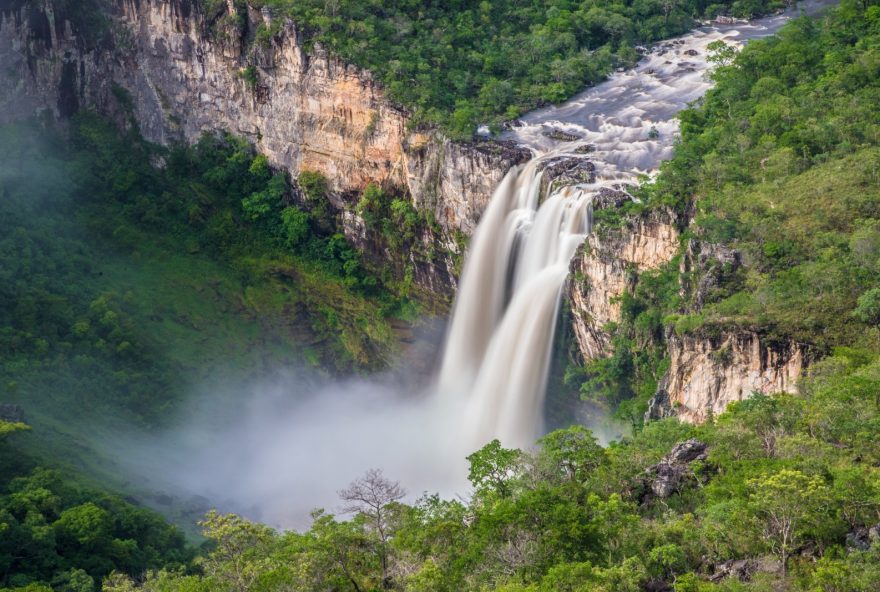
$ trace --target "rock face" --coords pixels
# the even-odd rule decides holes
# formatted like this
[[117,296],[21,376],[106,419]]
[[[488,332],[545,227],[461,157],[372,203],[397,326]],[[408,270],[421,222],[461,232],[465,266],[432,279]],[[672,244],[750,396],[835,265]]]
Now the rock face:
[[[672,213],[658,210],[647,215],[627,220],[624,226],[593,233],[582,246],[571,263],[572,281],[569,282],[568,297],[572,314],[572,326],[583,360],[589,361],[609,354],[611,336],[604,328],[607,323],[620,321],[620,304],[616,301],[633,282],[632,271],[643,271],[657,268],[672,259],[679,247],[678,233]],[[614,202],[606,196],[605,201]]]
[[25,423],[25,416],[22,408],[17,405],[8,403],[0,403],[0,420],[12,423]]
[[677,444],[659,463],[647,469],[648,482],[650,489],[654,496],[661,499],[667,499],[674,493],[678,492],[691,478],[692,474],[690,463],[700,460],[705,460],[707,456],[707,444],[695,439],[691,439]]
[[[432,211],[443,232],[435,246],[455,251],[454,232],[471,233],[496,184],[511,165],[528,157],[528,152],[510,147],[471,146],[452,143],[438,135],[407,132],[408,113],[386,100],[370,73],[340,61],[318,45],[306,52],[302,36],[291,21],[277,19],[268,8],[238,14],[231,0],[212,14],[204,14],[193,0],[107,0],[112,33],[98,42],[89,42],[53,1],[33,2],[13,1],[0,10],[0,59],[7,82],[0,91],[0,122],[47,112],[59,119],[85,106],[126,121],[129,113],[146,139],[156,142],[195,141],[205,132],[226,131],[249,139],[273,166],[289,170],[294,178],[303,170],[322,172],[338,196],[356,195],[369,183],[378,183],[409,195],[417,207]],[[341,215],[340,222],[349,236],[360,232],[352,216]],[[335,204],[352,213],[355,199],[348,198]],[[452,269],[439,276],[453,277]]]
[[671,364],[669,370],[661,383],[649,409],[649,420],[675,415],[685,421],[696,423],[704,422],[709,416],[721,414],[730,402],[745,400],[754,393],[796,392],[796,382],[805,366],[807,356],[802,346],[794,343],[773,344],[765,341],[756,333],[745,331],[726,333],[716,336],[677,336],[670,332],[666,337]]
[[[682,290],[693,295],[693,305],[698,311],[714,291],[734,274],[742,263],[740,254],[726,247],[689,241],[682,250],[673,213],[657,210],[628,218],[622,226],[597,232],[588,238],[572,262],[568,294],[573,330],[582,360],[586,362],[611,354],[611,336],[605,328],[607,324],[621,321],[619,297],[634,286],[637,273],[660,267],[681,251],[682,257],[680,267],[682,282],[692,281],[695,285],[681,285]],[[747,398],[754,393],[796,392],[796,383],[809,359],[809,354],[803,346],[792,342],[774,343],[751,331],[720,329],[711,334],[680,336],[668,330],[664,338],[670,362],[670,367],[649,404],[646,421],[675,416],[684,421],[698,423],[723,412],[729,403]],[[599,198],[597,207],[618,208],[626,196],[622,192],[608,191]]]
[[543,195],[548,195],[559,189],[575,185],[592,183],[596,181],[595,165],[586,158],[562,156],[543,161],[541,190]]
[[413,133],[407,137],[404,152],[406,182],[417,208],[434,212],[437,220],[446,231],[453,232],[457,231],[468,236],[473,232],[482,213],[499,183],[511,166],[528,161],[531,157],[531,152],[510,142],[476,141],[472,143],[461,143],[453,142],[437,134]]

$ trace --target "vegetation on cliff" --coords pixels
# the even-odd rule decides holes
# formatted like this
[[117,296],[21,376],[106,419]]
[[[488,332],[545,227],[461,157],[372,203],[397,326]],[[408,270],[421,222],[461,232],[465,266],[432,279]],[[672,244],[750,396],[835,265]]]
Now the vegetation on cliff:
[[120,135],[115,126],[83,113],[64,134],[28,124],[0,128],[0,403],[20,404],[36,430],[17,439],[20,449],[52,459],[54,464],[121,486],[122,478],[93,446],[119,425],[151,429],[169,422],[198,389],[244,389],[249,380],[281,368],[298,367],[318,374],[341,374],[385,368],[396,346],[391,324],[397,314],[410,314],[412,304],[365,270],[357,252],[335,231],[320,175],[305,175],[297,201],[293,187],[245,144],[229,136],[207,136],[191,148],[162,149],[143,142],[134,132]]
[[[697,106],[682,113],[682,140],[656,182],[643,188],[644,204],[630,206],[634,211],[655,207],[670,207],[693,221],[683,234],[682,252],[663,270],[642,274],[635,289],[622,298],[623,321],[613,329],[615,354],[586,368],[586,390],[616,403],[627,400],[623,414],[638,421],[663,369],[665,331],[709,334],[724,329],[752,329],[772,340],[795,340],[818,358],[844,346],[873,351],[880,349],[880,107],[880,7],[871,2],[843,1],[827,20],[797,19],[773,38],[750,43],[733,61],[730,48],[716,47],[715,86]],[[705,265],[696,265],[701,252],[708,258]]]
[[[278,15],[290,16],[310,42],[319,42],[347,61],[368,69],[384,84],[391,99],[413,110],[413,124],[439,124],[454,138],[470,138],[479,124],[497,125],[539,105],[564,101],[586,86],[604,78],[613,68],[633,64],[638,58],[635,46],[686,32],[697,19],[725,13],[744,18],[785,6],[785,1],[760,2],[753,0],[628,0],[624,2],[546,0],[525,2],[460,0],[452,2],[333,0],[249,0],[250,5],[272,7]],[[217,0],[203,0],[208,8],[224,4]]]

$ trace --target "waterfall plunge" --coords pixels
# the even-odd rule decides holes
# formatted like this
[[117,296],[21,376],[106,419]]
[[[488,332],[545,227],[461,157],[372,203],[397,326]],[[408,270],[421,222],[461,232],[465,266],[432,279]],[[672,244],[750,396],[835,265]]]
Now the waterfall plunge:
[[542,203],[540,193],[542,174],[539,170],[542,158],[536,158],[520,169],[512,169],[497,188],[475,233],[466,259],[447,340],[438,386],[441,395],[466,398],[466,415],[463,421],[464,445],[476,448],[497,437],[508,446],[530,447],[538,435],[560,296],[574,252],[592,229],[591,192],[579,186],[567,187],[552,193]]

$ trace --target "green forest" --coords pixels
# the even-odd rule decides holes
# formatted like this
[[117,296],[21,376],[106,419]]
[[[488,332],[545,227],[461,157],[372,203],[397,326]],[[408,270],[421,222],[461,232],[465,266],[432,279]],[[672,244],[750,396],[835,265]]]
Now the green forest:
[[[413,125],[438,125],[451,137],[467,140],[481,123],[497,129],[500,124],[538,106],[562,102],[585,86],[603,80],[614,68],[633,65],[639,57],[635,47],[686,32],[697,20],[724,14],[746,18],[776,10],[789,4],[783,1],[731,0],[548,0],[440,1],[392,0],[260,0],[248,2],[255,7],[267,6],[292,18],[309,43],[319,43],[347,61],[370,70],[384,86],[389,97],[411,111]],[[269,28],[262,24],[254,37],[266,41],[279,32],[280,18]],[[226,0],[201,0],[210,16],[226,9]]]
[[[657,181],[640,187],[642,203],[625,206],[631,214],[668,208],[693,221],[683,229],[683,245],[734,247],[743,257],[739,267],[716,262],[711,268],[680,273],[683,252],[661,270],[641,275],[634,290],[622,298],[623,320],[614,330],[614,355],[582,368],[570,368],[568,380],[582,385],[583,392],[618,405],[619,416],[639,422],[669,361],[664,360],[666,335],[712,335],[732,327],[758,330],[768,341],[796,341],[820,358],[843,346],[874,353],[880,349],[880,281],[880,150],[880,35],[880,7],[845,1],[826,24],[805,18],[794,21],[775,38],[750,44],[730,63],[730,48],[716,48],[715,86],[700,104],[681,113],[682,137],[673,159],[663,164]],[[625,217],[612,210],[604,223],[611,226],[625,222]],[[713,286],[708,290],[697,289],[702,284]]]
[[[82,476],[102,474],[77,426],[105,412],[147,429],[161,425],[195,382],[226,368],[262,372],[277,363],[306,362],[321,373],[380,369],[394,350],[393,321],[414,314],[406,284],[369,268],[333,226],[325,198],[326,180],[312,172],[293,183],[236,137],[208,135],[192,147],[158,148],[94,115],[80,113],[64,131],[40,124],[4,126],[0,137],[0,399],[26,408],[25,422],[0,420],[0,592],[398,591],[615,592],[873,592],[880,580],[880,167],[880,5],[874,0],[846,0],[822,20],[796,19],[773,38],[751,43],[738,54],[716,45],[713,91],[681,115],[682,133],[674,156],[622,211],[596,217],[600,232],[657,208],[695,220],[682,231],[682,254],[661,270],[641,274],[623,297],[612,357],[569,371],[568,382],[636,424],[632,434],[602,448],[587,428],[577,426],[549,433],[530,451],[507,449],[495,440],[468,457],[471,499],[444,499],[429,492],[408,503],[395,475],[369,470],[313,514],[309,530],[280,532],[236,515],[210,512],[200,522],[203,539],[192,541],[156,514],[106,491],[108,482]],[[299,17],[315,39],[385,76],[417,78],[421,63],[444,74],[391,92],[430,121],[464,132],[478,122],[511,116],[558,95],[543,95],[556,83],[578,88],[591,79],[577,55],[606,55],[597,78],[635,43],[685,29],[694,17],[724,10],[746,15],[767,3],[644,2],[403,4],[280,2],[273,3]],[[814,358],[795,395],[755,395],[698,427],[667,419],[641,424],[645,406],[667,364],[664,343],[674,335],[709,335],[735,326],[806,344]],[[358,206],[369,224],[386,233],[419,221],[373,186]],[[742,265],[683,272],[680,264],[688,245],[731,247],[742,253]],[[524,60],[528,67],[506,62],[504,40],[530,44],[532,37],[567,43]],[[592,10],[629,17],[617,38],[584,25]],[[581,73],[552,81],[531,75],[550,55]],[[506,101],[479,98],[494,77],[511,81]],[[379,31],[394,40],[377,48],[364,43]],[[711,291],[700,291],[700,274],[715,273]],[[446,39],[460,30],[486,43]],[[495,73],[489,55],[514,70]],[[64,447],[70,456],[46,459]]]

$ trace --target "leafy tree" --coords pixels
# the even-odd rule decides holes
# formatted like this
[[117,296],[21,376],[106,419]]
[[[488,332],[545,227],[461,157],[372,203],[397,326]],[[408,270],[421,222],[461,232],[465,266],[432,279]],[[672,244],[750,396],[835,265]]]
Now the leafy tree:
[[799,471],[790,469],[783,469],[775,473],[748,481],[751,489],[750,500],[752,511],[764,520],[763,536],[768,542],[773,553],[778,556],[782,564],[783,574],[787,573],[788,558],[807,534],[822,519],[830,493],[820,478],[809,476]]
[[493,494],[502,497],[506,497],[512,493],[512,481],[519,474],[521,455],[520,450],[503,448],[499,440],[495,439],[480,450],[468,456],[469,468],[468,479],[475,488],[478,495],[484,496]]
[[246,592],[252,589],[264,570],[271,566],[271,560],[267,555],[275,535],[268,527],[250,522],[232,514],[224,515],[211,510],[200,524],[203,529],[204,536],[214,543],[214,549],[199,562],[208,577],[217,582],[224,588],[240,592]]

